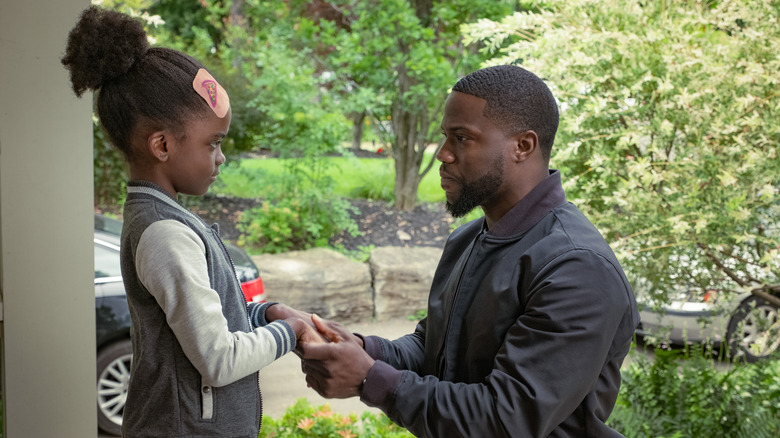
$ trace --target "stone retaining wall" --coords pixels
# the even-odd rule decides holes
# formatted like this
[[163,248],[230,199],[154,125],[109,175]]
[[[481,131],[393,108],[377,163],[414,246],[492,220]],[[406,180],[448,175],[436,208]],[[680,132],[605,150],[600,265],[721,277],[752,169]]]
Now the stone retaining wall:
[[356,262],[333,250],[322,248],[284,253],[252,256],[262,275],[267,300],[282,302],[296,308],[344,323],[364,321],[374,318],[379,321],[412,315],[427,307],[427,298],[434,271],[442,252],[439,248],[422,247],[418,248],[384,247],[372,250],[368,263]]

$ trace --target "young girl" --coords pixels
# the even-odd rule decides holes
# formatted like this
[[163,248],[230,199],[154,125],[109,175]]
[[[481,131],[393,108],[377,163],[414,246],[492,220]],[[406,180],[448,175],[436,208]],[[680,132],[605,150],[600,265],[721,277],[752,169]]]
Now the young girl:
[[97,114],[110,140],[128,159],[130,170],[122,233],[121,262],[132,323],[133,363],[122,428],[124,437],[180,437],[199,436],[258,437],[263,407],[258,386],[258,370],[295,348],[297,339],[312,334],[306,321],[284,306],[274,306],[275,316],[288,318],[268,323],[265,311],[271,304],[246,304],[229,256],[216,230],[177,201],[177,194],[203,195],[215,180],[225,159],[220,146],[229,129],[231,114],[228,94],[200,62],[178,51],[165,48],[150,48],[141,23],[120,13],[93,7],[86,10],[70,34],[63,63],[70,71],[73,89],[78,96],[87,90],[97,90]]

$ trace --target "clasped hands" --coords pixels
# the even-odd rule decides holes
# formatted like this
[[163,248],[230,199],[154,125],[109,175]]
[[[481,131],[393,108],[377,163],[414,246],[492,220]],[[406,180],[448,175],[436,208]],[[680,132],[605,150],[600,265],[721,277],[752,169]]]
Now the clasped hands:
[[297,337],[297,345],[294,351],[301,359],[302,370],[305,374],[307,385],[325,398],[346,398],[360,395],[362,384],[375,361],[364,351],[362,339],[350,332],[339,323],[322,319],[317,315],[299,311],[280,304],[275,304],[268,309],[269,313],[277,314],[279,318],[270,317],[270,320],[283,319],[293,327]]

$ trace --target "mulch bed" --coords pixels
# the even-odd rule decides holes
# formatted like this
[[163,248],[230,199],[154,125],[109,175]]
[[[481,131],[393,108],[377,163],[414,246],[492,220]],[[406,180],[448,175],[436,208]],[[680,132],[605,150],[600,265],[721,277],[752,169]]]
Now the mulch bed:
[[[351,204],[359,211],[353,215],[361,235],[353,236],[343,232],[330,240],[331,246],[342,246],[347,250],[352,251],[373,245],[375,247],[388,246],[409,247],[430,246],[443,248],[446,239],[450,233],[450,227],[454,220],[446,211],[442,204],[420,204],[412,212],[394,210],[391,204],[383,201],[351,200]],[[190,208],[210,223],[218,223],[223,239],[235,242],[240,237],[236,225],[242,211],[259,205],[259,200],[208,195],[200,199],[197,205]]]

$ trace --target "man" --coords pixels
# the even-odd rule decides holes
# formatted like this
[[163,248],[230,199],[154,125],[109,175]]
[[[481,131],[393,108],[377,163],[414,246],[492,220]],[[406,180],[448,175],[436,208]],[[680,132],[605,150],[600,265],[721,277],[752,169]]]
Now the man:
[[301,345],[300,352],[309,385],[325,397],[360,396],[364,403],[382,409],[390,418],[419,437],[598,437],[621,436],[604,424],[614,406],[620,383],[620,368],[639,320],[631,287],[608,244],[581,212],[565,199],[558,171],[547,169],[558,122],[558,108],[548,87],[535,75],[517,66],[497,66],[476,71],[460,80],[447,100],[441,128],[446,140],[437,156],[449,212],[460,217],[479,205],[485,216],[456,229],[447,241],[433,280],[428,305],[428,317],[420,322],[414,332],[394,341],[350,334],[339,325],[314,319],[318,329],[334,343]]

